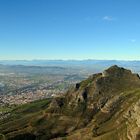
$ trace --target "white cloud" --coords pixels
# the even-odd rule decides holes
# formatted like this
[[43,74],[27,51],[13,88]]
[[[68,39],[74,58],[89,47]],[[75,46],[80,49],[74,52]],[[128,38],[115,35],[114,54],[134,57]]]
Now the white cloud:
[[136,41],[136,39],[131,39],[130,41],[133,43],[137,42]]
[[112,21],[117,20],[111,16],[105,16],[101,19],[108,21]]

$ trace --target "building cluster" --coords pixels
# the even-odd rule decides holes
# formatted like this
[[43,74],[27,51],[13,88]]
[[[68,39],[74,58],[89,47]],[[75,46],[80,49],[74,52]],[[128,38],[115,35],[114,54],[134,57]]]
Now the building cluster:
[[19,94],[13,95],[4,95],[0,96],[0,105],[16,105],[28,103],[33,101],[42,99],[49,98],[56,96],[59,94],[59,95],[63,93],[62,91],[58,90],[47,90],[43,89],[45,90],[38,90],[33,92],[29,91],[28,93],[26,90],[26,93]]

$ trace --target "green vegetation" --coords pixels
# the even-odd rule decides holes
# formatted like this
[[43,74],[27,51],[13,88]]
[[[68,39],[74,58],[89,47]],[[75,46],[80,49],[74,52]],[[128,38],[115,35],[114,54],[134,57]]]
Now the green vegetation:
[[11,111],[12,109],[12,107],[10,107],[0,106],[0,112]]

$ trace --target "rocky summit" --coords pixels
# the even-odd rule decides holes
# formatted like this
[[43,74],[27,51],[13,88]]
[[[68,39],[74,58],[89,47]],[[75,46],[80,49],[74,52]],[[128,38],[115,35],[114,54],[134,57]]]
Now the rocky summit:
[[31,103],[19,106],[15,108],[6,116],[0,120],[0,139],[3,140],[140,140],[140,78],[138,74],[134,74],[129,70],[119,67],[115,65],[106,70],[102,73],[92,75],[87,79],[81,82],[76,84],[73,88],[69,89],[67,93],[63,96],[51,99],[47,99],[38,101]]

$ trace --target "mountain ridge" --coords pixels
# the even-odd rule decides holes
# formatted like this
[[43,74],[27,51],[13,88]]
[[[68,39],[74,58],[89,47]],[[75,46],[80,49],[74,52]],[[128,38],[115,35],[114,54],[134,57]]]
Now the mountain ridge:
[[101,73],[96,74],[92,75],[87,79],[76,84],[73,88],[69,89],[65,95],[55,98],[47,100],[38,101],[30,104],[18,107],[12,111],[8,117],[0,122],[0,133],[3,137],[7,140],[24,140],[28,139],[35,140],[51,140],[49,139],[58,140],[98,140],[116,140],[120,139],[127,140],[136,140],[140,139],[140,78],[138,74],[134,74],[129,70],[114,65],[107,69]]

